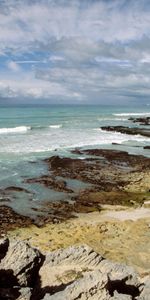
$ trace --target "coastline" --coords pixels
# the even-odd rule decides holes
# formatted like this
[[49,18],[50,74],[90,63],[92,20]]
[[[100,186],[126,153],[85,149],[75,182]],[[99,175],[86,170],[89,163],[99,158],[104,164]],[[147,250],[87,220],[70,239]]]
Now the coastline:
[[[47,186],[53,187],[57,190],[65,190],[66,198],[71,194],[71,200],[62,201],[47,203],[43,205],[44,216],[39,216],[37,220],[32,221],[28,223],[25,218],[23,226],[12,226],[12,230],[8,230],[7,235],[14,238],[27,241],[33,246],[45,252],[67,247],[75,244],[79,245],[86,244],[91,247],[97,252],[109,259],[133,266],[142,276],[150,274],[150,266],[148,258],[150,254],[150,233],[149,229],[150,219],[150,211],[149,204],[150,196],[149,192],[150,180],[150,159],[143,156],[131,155],[123,151],[95,149],[96,150],[86,150],[88,157],[83,159],[79,158],[66,158],[55,156],[46,160],[50,170],[50,175],[44,177],[32,178],[31,180]],[[69,190],[66,178],[82,180],[90,185],[86,189],[78,191],[76,196]],[[83,155],[82,149],[74,149],[75,155]]]
[[97,212],[94,212],[86,214],[78,214],[77,218],[68,220],[58,224],[47,224],[40,228],[34,225],[24,228],[19,228],[8,232],[8,236],[11,237],[29,242],[34,247],[39,249],[45,253],[74,245],[79,245],[86,244],[108,259],[133,266],[140,274],[142,276],[150,274],[150,265],[149,261],[150,251],[150,209],[147,209],[147,217],[143,213],[143,209],[140,207],[141,215],[138,214],[136,219],[136,209],[124,207],[110,207],[101,213]]

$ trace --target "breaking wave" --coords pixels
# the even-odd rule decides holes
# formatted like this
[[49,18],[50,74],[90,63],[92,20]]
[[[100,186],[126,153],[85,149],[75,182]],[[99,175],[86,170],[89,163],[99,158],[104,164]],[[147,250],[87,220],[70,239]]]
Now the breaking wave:
[[143,112],[141,113],[116,113],[112,115],[117,116],[150,116],[150,112],[145,113],[147,112]]
[[0,128],[0,134],[14,133],[18,133],[27,132],[27,131],[32,129],[31,128],[30,126],[17,126],[19,127],[7,128]]

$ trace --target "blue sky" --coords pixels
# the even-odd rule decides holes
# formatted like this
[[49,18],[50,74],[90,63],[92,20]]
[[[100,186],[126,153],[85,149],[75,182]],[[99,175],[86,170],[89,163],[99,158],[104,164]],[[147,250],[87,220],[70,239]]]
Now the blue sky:
[[72,103],[129,103],[142,102],[149,103],[150,91],[150,0],[144,0],[49,0],[0,0],[0,102],[8,101],[13,103],[15,101],[23,102]]

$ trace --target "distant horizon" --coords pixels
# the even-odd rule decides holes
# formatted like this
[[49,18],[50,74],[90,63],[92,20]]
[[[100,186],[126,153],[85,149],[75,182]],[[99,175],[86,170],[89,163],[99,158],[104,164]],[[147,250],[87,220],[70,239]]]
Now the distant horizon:
[[[99,103],[36,103],[30,102],[20,103],[16,102],[12,103],[8,102],[10,103],[0,103],[0,107],[3,108],[12,108],[19,107],[17,108],[26,107],[36,107],[34,108],[43,107],[75,107],[93,107],[91,106],[98,107],[108,107],[129,108],[133,108],[135,107],[135,103],[126,104],[120,103],[122,104],[116,103],[112,104],[106,103],[107,104]],[[139,107],[143,107],[147,108],[150,107],[150,104],[140,103],[136,103],[136,106]]]

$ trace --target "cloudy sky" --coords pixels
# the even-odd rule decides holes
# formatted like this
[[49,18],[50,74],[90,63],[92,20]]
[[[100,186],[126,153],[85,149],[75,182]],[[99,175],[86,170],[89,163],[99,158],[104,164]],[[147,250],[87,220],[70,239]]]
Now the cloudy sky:
[[137,102],[150,103],[150,0],[0,0],[0,103],[10,101],[28,102],[59,103],[133,103]]

